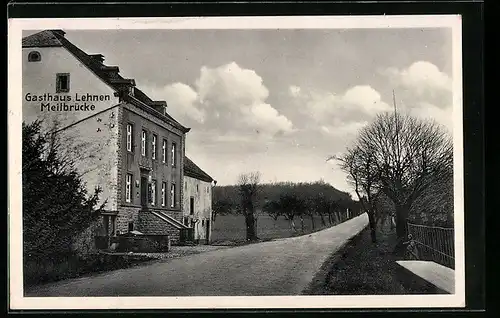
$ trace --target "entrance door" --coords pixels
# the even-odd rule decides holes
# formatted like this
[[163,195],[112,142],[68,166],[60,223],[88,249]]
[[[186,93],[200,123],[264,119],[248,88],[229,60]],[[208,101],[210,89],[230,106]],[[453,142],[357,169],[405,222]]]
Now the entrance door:
[[141,190],[141,204],[143,208],[145,208],[147,207],[148,195],[148,181],[147,177],[143,176],[141,176],[141,186],[140,184]]

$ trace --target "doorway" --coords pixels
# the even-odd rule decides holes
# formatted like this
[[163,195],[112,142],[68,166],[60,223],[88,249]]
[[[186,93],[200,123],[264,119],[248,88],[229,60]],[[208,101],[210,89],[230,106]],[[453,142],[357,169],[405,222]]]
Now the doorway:
[[190,215],[194,215],[194,197],[190,197]]
[[141,185],[140,183],[141,191],[141,205],[143,208],[147,208],[148,196],[148,178],[145,176],[141,176]]

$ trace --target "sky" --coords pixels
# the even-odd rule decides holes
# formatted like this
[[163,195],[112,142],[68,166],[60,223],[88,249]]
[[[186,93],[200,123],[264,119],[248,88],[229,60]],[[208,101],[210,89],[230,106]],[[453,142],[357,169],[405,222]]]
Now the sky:
[[120,75],[126,78],[134,78],[138,87],[155,100],[167,100],[169,113],[182,124],[191,128],[186,138],[186,154],[221,185],[234,184],[241,173],[260,171],[262,182],[287,181],[316,181],[321,179],[346,192],[353,193],[344,173],[327,157],[340,153],[355,140],[357,131],[372,120],[377,113],[393,110],[393,89],[398,111],[436,120],[452,131],[452,45],[451,28],[403,29],[380,29],[179,30],[102,30],[96,31],[66,30],[66,37],[88,54],[102,53],[105,57],[104,64],[120,66]]

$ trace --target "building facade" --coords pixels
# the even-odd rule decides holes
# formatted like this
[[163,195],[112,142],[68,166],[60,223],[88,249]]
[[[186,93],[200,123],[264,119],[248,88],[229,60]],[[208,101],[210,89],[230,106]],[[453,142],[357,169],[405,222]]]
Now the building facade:
[[166,101],[154,101],[137,87],[134,80],[121,77],[118,66],[104,65],[104,56],[100,54],[87,54],[69,41],[62,30],[47,30],[24,37],[22,42],[23,120],[26,124],[41,119],[43,130],[55,132],[66,154],[75,161],[77,170],[81,173],[90,193],[97,187],[101,188],[100,203],[105,203],[98,235],[111,236],[133,231],[137,231],[150,235],[170,235],[173,242],[180,240],[182,232],[191,227],[184,224],[184,166],[186,133],[191,129],[182,125],[169,115]]
[[211,240],[212,220],[212,199],[213,191],[216,181],[195,164],[186,156],[184,163],[184,180],[183,213],[183,223],[187,226],[193,228],[193,240],[198,243],[205,244],[209,244]]

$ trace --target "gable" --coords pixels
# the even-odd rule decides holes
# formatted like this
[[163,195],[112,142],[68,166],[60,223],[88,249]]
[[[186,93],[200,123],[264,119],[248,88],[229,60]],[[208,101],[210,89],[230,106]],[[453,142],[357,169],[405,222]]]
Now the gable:
[[103,64],[104,56],[101,54],[88,54],[76,46],[65,38],[65,32],[61,30],[46,30],[26,37],[22,39],[23,48],[48,47],[63,47],[93,73],[116,92],[124,99],[133,102],[138,102],[154,111],[155,116],[175,126],[183,132],[187,132],[191,129],[185,127],[178,122],[166,112],[166,107],[167,103],[164,101],[154,101],[139,89],[135,87],[135,80],[124,78],[120,75],[118,66],[110,66]]

